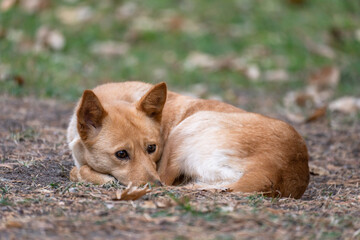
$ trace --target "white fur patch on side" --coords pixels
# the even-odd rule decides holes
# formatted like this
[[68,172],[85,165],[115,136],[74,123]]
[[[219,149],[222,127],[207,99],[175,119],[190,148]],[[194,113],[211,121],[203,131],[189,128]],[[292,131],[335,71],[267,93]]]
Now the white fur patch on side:
[[229,135],[233,127],[242,127],[239,125],[233,126],[233,124],[220,115],[223,113],[209,112],[205,111],[194,114],[182,122],[172,131],[168,140],[170,141],[174,140],[178,145],[174,146],[174,150],[176,158],[171,161],[176,161],[182,172],[186,175],[194,179],[197,184],[211,184],[221,186],[238,181],[242,177],[244,170],[245,160],[240,158],[239,153],[240,149],[230,149],[228,142],[233,140]]
[[84,166],[83,157],[84,151],[79,134],[78,135],[77,124],[77,118],[75,112],[71,118],[67,131],[67,138],[68,144],[72,154],[75,166],[79,169],[83,164]]
[[72,153],[73,158],[75,166],[79,169],[83,164],[81,156],[79,158],[79,155],[83,155],[83,151],[79,145],[81,144],[81,142],[80,138],[76,138],[71,142],[69,143],[69,147]]

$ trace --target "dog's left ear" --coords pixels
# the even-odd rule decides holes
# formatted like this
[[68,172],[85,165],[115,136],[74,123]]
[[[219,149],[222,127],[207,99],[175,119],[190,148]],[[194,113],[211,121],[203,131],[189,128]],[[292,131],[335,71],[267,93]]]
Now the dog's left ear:
[[162,112],[167,96],[167,88],[166,83],[162,82],[154,86],[141,98],[137,104],[137,109],[146,113],[146,115],[160,122],[161,120]]

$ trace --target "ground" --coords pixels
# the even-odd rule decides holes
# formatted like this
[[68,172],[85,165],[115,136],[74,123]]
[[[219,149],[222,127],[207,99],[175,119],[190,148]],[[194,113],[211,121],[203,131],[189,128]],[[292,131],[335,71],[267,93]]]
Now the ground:
[[[360,64],[360,2],[351,0],[254,0],[215,1],[207,0],[133,0],[111,1],[81,0],[1,0],[0,8],[0,239],[67,239],[109,239],[113,238],[152,239],[234,239],[242,238],[274,239],[360,239],[360,145]],[[239,194],[217,191],[198,191],[177,187],[155,188],[138,201],[113,201],[112,196],[116,190],[125,187],[118,184],[98,186],[70,182],[68,176],[73,164],[65,139],[65,131],[75,102],[84,90],[105,82],[139,80],[152,83],[165,81],[171,90],[189,93],[198,97],[220,99],[245,109],[282,119],[292,124],[306,140],[310,152],[311,182],[301,200],[285,199],[271,199],[255,194]]]
[[[69,171],[73,165],[71,154],[66,144],[65,133],[73,105],[66,102],[49,100],[44,101],[31,98],[16,98],[4,95],[0,97],[0,144],[1,148],[0,177],[1,198],[0,203],[0,231],[1,239],[19,239],[23,238],[38,239],[98,239],[102,238],[111,239],[125,238],[136,239],[230,239],[247,238],[270,239],[352,239],[360,238],[360,172],[359,165],[360,151],[359,146],[360,124],[358,119],[341,115],[323,119],[312,123],[294,125],[306,140],[311,158],[310,162],[312,171],[309,187],[300,200],[288,199],[273,199],[254,194],[245,194],[217,191],[193,190],[180,187],[157,187],[137,201],[112,201],[115,190],[124,187],[118,184],[100,186],[69,182]],[[259,107],[261,112],[270,111],[263,109]]]

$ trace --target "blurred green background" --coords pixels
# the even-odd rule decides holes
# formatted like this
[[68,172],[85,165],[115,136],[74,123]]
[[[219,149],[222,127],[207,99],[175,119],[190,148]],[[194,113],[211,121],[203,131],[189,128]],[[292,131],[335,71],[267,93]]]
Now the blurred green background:
[[0,92],[15,95],[33,95],[39,97],[51,97],[67,100],[76,100],[83,90],[109,81],[139,80],[154,83],[166,80],[172,90],[192,91],[195,84],[201,83],[200,88],[205,87],[209,95],[218,95],[231,102],[231,94],[223,94],[229,91],[263,92],[280,96],[292,89],[299,89],[305,85],[309,74],[325,66],[335,66],[341,70],[341,80],[335,95],[360,95],[360,1],[354,0],[266,0],[239,0],[233,1],[203,0],[178,0],[86,1],[74,0],[60,1],[40,0],[8,1],[4,0],[1,7],[0,18]]

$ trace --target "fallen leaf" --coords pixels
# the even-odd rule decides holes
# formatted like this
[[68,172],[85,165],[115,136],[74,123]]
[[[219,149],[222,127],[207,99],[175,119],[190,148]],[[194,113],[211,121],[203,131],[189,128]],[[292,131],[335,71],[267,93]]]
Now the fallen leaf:
[[8,220],[5,224],[6,227],[9,228],[21,228],[23,227],[23,223],[17,220]]
[[14,77],[13,75],[13,79],[17,85],[21,87],[22,86],[23,86],[25,82],[23,77],[19,75],[15,75]]
[[6,11],[13,7],[17,2],[17,0],[3,0],[1,3],[0,7],[1,11],[5,12]]
[[289,74],[283,69],[279,69],[275,70],[269,70],[264,73],[264,78],[266,81],[273,82],[284,82],[289,80]]
[[353,113],[354,113],[360,110],[360,98],[357,98],[349,96],[345,96],[345,97],[340,98],[333,101],[329,104],[329,109],[332,111],[336,111],[348,114]]
[[231,69],[235,71],[240,72],[247,78],[252,81],[256,81],[260,78],[261,74],[260,70],[258,66],[254,64],[247,64],[245,60],[242,58],[233,58],[231,62]]
[[57,30],[51,29],[46,26],[41,26],[38,30],[36,34],[36,46],[35,46],[37,51],[41,50],[45,48],[49,48],[55,50],[61,50],[64,48],[65,44],[65,39],[61,32]]
[[328,88],[336,88],[340,80],[340,69],[334,66],[327,66],[322,68],[310,75],[308,79],[308,84],[313,86],[317,88],[318,90],[322,90]]
[[306,47],[307,47],[309,51],[313,53],[330,59],[334,59],[336,56],[336,54],[334,50],[330,47],[329,46],[322,43],[316,43],[309,39],[307,39],[305,43],[306,43]]
[[[352,237],[355,239],[360,236],[360,228],[354,232]],[[360,197],[360,196],[359,196]],[[360,198],[359,199],[360,199]]]
[[145,16],[139,16],[132,21],[132,25],[130,27],[133,31],[144,32],[151,32],[160,31],[164,30],[165,27],[163,23],[158,20]]
[[187,70],[192,70],[198,68],[202,68],[206,69],[215,70],[217,66],[217,64],[215,58],[207,54],[199,52],[193,52],[191,53],[190,53],[184,62],[184,68]]
[[51,48],[55,50],[60,50],[64,48],[65,44],[65,39],[63,35],[59,31],[55,30],[54,30],[50,32],[47,38],[47,43],[49,46]]
[[93,15],[93,10],[88,6],[83,6],[79,7],[62,7],[57,9],[56,14],[57,18],[64,24],[73,25],[86,22],[90,20],[92,20],[91,19]]
[[127,2],[117,8],[116,12],[116,16],[118,20],[125,20],[136,16],[135,14],[137,10],[137,6],[136,3],[132,2]]
[[305,92],[298,92],[298,93],[295,98],[295,102],[298,106],[303,107],[305,107],[313,105],[314,102],[313,97],[312,95],[308,94]]
[[142,188],[134,187],[133,188],[132,183],[131,183],[123,190],[118,189],[115,193],[115,196],[111,199],[114,200],[123,200],[127,201],[132,200],[136,200],[140,198],[147,193],[151,191],[147,185]]
[[110,41],[106,41],[106,42],[97,43],[92,46],[91,48],[91,52],[97,55],[107,56],[111,57],[116,56],[121,56],[127,53],[129,49],[129,45],[125,43],[119,42]]
[[306,119],[305,118],[305,117],[299,114],[297,114],[286,111],[285,114],[286,118],[292,122],[295,123],[304,123]]
[[316,175],[322,176],[327,175],[331,174],[330,173],[329,171],[322,167],[316,165],[312,163],[310,163],[309,166],[309,170],[311,174]]
[[309,123],[317,120],[325,116],[327,111],[327,106],[322,106],[324,107],[321,107],[315,110],[305,121],[307,123]]
[[191,93],[195,95],[196,97],[201,98],[205,98],[207,95],[209,91],[208,87],[209,86],[203,83],[197,83],[199,84],[194,84],[191,88]]
[[35,13],[50,7],[51,3],[50,0],[21,0],[20,3],[20,8],[21,6],[26,12],[31,13]]
[[177,15],[173,15],[166,19],[165,20],[166,23],[169,30],[175,31],[182,30],[184,25],[185,19],[182,17]]
[[261,73],[260,70],[257,65],[251,64],[253,65],[250,65],[246,66],[243,72],[245,76],[249,79],[253,81],[257,81],[260,77]]

